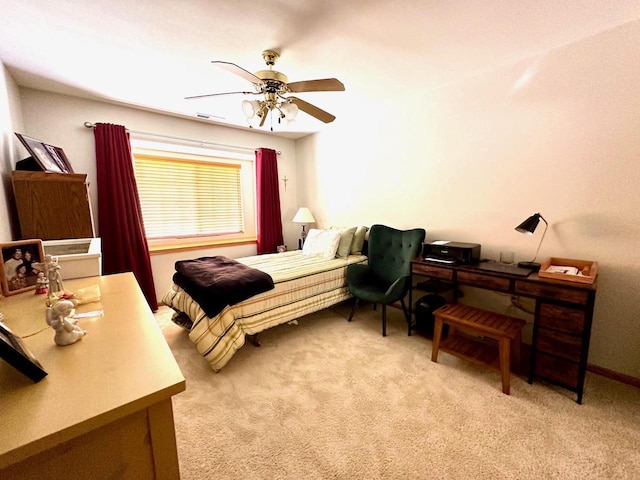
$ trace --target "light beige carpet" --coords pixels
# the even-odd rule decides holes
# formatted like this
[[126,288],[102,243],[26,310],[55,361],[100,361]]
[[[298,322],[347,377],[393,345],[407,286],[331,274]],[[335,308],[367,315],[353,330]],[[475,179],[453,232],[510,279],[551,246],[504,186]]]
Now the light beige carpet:
[[186,331],[170,322],[171,311],[163,306],[155,315],[186,379],[186,391],[173,398],[181,478],[185,479],[640,479],[640,389],[588,373],[583,405],[578,405],[572,392],[538,382],[529,385],[523,377],[512,376],[510,396],[502,394],[499,375],[442,352],[437,364],[430,361],[431,341],[420,335],[407,336],[401,312],[390,308],[387,337],[381,337],[381,312],[362,305],[351,324],[346,320],[350,306],[344,304],[300,319],[298,325],[282,325],[261,333],[259,349],[247,343],[221,372],[214,374],[188,338]]

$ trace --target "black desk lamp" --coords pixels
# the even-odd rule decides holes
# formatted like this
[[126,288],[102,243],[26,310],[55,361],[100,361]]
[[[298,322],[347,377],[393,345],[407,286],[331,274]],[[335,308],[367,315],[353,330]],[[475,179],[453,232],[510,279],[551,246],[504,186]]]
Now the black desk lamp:
[[515,230],[521,233],[532,235],[536,229],[541,219],[545,224],[545,229],[542,236],[535,255],[531,262],[519,262],[517,267],[533,269],[531,270],[536,271],[540,270],[541,265],[535,262],[537,256],[548,227],[547,221],[542,217],[540,213],[535,213],[515,228]]

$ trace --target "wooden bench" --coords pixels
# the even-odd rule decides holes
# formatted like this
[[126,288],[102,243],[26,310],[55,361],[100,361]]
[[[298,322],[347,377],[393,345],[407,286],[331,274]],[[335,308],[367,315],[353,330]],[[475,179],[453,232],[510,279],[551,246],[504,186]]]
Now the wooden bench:
[[[516,372],[520,362],[521,331],[526,322],[520,319],[461,304],[447,304],[433,311],[435,322],[431,361],[437,362],[438,352],[441,350],[487,367],[500,374],[502,378],[502,390],[504,394],[510,395],[510,373],[512,364]],[[497,352],[495,346],[469,337],[456,332],[457,328],[469,334],[492,339],[498,342]],[[441,340],[442,330],[444,322],[449,325],[449,334],[446,339]]]

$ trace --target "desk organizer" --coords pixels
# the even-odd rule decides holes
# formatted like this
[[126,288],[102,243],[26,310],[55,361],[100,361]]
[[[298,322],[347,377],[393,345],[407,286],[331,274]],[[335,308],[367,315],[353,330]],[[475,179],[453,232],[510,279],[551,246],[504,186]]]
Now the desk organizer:
[[[565,281],[582,283],[593,284],[597,275],[597,262],[584,260],[570,259],[551,257],[542,262],[540,270],[538,273],[539,277]],[[551,266],[568,266],[575,267],[581,272],[586,270],[585,274],[579,275],[566,274],[546,271]]]

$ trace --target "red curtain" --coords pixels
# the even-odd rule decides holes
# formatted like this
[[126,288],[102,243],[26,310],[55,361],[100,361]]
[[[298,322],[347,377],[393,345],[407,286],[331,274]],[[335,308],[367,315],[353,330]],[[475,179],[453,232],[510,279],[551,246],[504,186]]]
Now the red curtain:
[[94,130],[95,140],[98,195],[98,214],[99,230],[102,241],[103,274],[133,272],[152,310],[158,309],[148,247],[143,222],[133,166],[129,135],[125,126],[97,123]]
[[257,207],[257,254],[276,253],[278,245],[283,244],[282,224],[279,194],[279,185],[277,165],[277,155],[274,149],[259,148],[256,152]]

